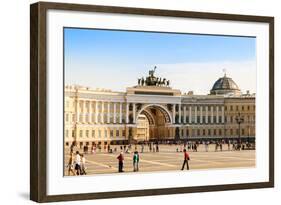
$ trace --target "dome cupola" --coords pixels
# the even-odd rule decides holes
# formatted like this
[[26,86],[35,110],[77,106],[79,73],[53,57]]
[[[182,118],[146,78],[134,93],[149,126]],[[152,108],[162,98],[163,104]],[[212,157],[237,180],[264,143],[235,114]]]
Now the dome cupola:
[[232,78],[226,76],[226,73],[225,75],[217,80],[214,84],[210,92],[211,95],[241,95],[241,91],[238,86],[232,79]]

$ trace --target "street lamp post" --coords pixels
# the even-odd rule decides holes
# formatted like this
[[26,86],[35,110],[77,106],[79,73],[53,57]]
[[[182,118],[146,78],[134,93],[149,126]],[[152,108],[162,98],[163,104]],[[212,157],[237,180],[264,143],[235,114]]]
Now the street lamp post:
[[244,119],[241,115],[240,112],[239,112],[235,119],[238,124],[239,129],[238,132],[238,139],[239,143],[238,141],[239,146],[239,150],[241,147],[241,134],[240,127],[241,123],[245,122],[244,121]]
[[250,142],[250,126],[248,126],[248,140],[247,138],[249,144]]

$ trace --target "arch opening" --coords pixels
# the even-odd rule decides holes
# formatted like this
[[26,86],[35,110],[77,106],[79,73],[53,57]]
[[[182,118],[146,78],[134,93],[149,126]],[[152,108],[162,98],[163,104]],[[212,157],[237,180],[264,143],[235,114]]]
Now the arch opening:
[[171,118],[170,114],[166,108],[160,105],[148,105],[146,106],[145,106],[138,112],[136,120],[136,133],[134,139],[135,140],[139,142],[142,141],[159,141],[166,140],[171,138],[171,127],[168,125],[171,124]]

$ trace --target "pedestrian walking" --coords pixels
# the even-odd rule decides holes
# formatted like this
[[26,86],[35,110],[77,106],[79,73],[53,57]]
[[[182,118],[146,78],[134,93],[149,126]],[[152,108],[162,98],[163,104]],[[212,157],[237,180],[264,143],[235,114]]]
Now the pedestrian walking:
[[139,155],[138,151],[135,151],[133,157],[133,165],[134,171],[133,169],[134,172],[139,171],[139,165],[138,167],[139,161]]
[[205,151],[208,152],[209,142],[207,140],[205,143]]
[[153,145],[153,152],[157,151],[156,150],[156,147],[154,143]]
[[194,146],[194,150],[193,151],[197,152],[197,144],[195,142]]
[[71,172],[75,177],[76,174],[74,170],[74,158],[72,153],[71,152],[69,159],[67,167],[68,169],[68,175],[69,177]]
[[86,154],[88,154],[89,150],[89,145],[86,145]]
[[84,155],[82,153],[81,155],[81,175],[86,175],[86,160]]
[[189,165],[188,161],[190,160],[189,154],[187,153],[186,149],[183,150],[184,154],[184,161],[182,167],[181,171],[182,169],[183,171],[186,163],[187,170],[189,170]]
[[117,158],[118,160],[118,171],[120,172],[124,172],[123,169],[123,163],[124,159],[123,152],[121,151]]
[[80,175],[81,173],[81,157],[79,153],[79,151],[76,152],[75,161],[75,165],[76,175]]
[[228,151],[230,151],[230,142],[228,140]]
[[141,147],[141,151],[143,154],[144,150],[144,144],[142,144]]
[[95,154],[96,152],[96,146],[93,145],[91,150],[92,154]]
[[70,153],[71,155],[74,151],[74,145],[73,143],[70,147]]

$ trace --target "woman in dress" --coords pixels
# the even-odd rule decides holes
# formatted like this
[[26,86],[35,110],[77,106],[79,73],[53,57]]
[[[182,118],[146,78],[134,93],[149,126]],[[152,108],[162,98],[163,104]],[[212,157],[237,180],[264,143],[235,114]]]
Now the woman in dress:
[[74,158],[72,153],[71,152],[69,159],[67,167],[68,167],[68,176],[70,176],[71,172],[73,176],[74,175],[75,177],[76,174],[74,170]]

